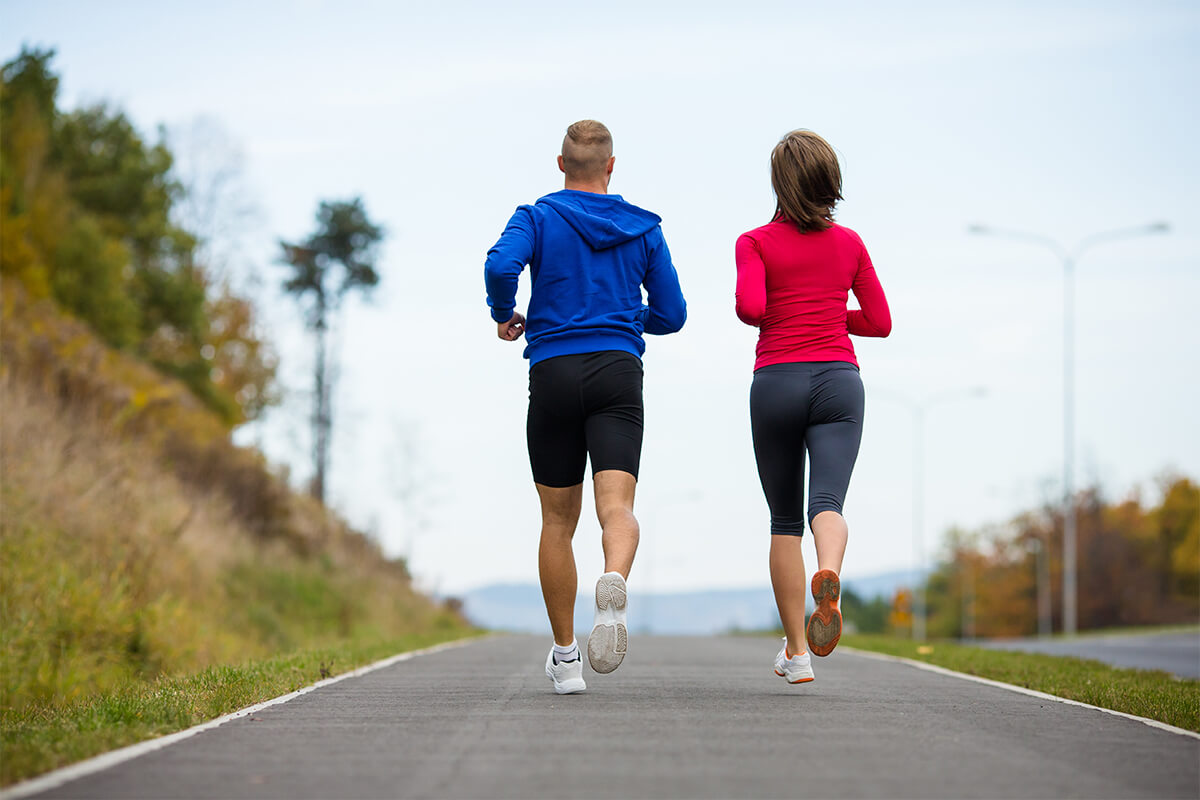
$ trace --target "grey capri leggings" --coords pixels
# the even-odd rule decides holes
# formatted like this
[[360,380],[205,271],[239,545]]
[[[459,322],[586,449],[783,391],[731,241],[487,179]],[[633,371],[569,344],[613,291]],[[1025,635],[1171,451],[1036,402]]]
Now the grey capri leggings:
[[847,362],[802,362],[767,365],[755,371],[750,394],[751,427],[758,472],[771,515],[771,534],[803,536],[805,450],[812,461],[807,512],[809,523],[819,513],[830,509],[840,514],[861,441],[864,410],[864,390],[857,367]]

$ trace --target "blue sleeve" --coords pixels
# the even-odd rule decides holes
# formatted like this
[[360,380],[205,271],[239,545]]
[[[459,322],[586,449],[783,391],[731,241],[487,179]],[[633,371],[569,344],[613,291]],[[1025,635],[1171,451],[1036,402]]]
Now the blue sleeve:
[[496,244],[488,251],[484,269],[487,303],[491,310],[491,318],[499,323],[508,322],[513,316],[519,276],[533,256],[536,236],[531,214],[527,206],[520,206],[514,213]]
[[660,227],[646,234],[649,260],[643,284],[647,294],[647,305],[643,310],[643,325],[645,333],[660,335],[674,333],[682,328],[687,318],[686,304],[671,257]]

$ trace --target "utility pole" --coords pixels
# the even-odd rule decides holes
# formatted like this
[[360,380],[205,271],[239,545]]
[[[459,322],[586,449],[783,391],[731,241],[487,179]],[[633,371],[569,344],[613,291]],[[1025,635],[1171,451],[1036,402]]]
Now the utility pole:
[[1077,629],[1077,524],[1074,493],[1075,411],[1074,350],[1074,275],[1076,263],[1084,251],[1102,242],[1167,232],[1171,229],[1164,221],[1137,227],[1106,231],[1091,235],[1081,240],[1073,250],[1067,250],[1052,238],[1038,234],[1015,230],[999,229],[977,223],[968,227],[970,233],[1027,241],[1048,247],[1062,263],[1064,277],[1063,348],[1063,506],[1064,528],[1063,555],[1063,632],[1071,636]]

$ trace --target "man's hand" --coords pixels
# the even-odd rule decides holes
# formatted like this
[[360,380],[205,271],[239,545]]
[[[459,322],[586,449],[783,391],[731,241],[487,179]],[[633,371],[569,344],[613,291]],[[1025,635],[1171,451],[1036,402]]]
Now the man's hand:
[[497,332],[500,339],[508,341],[514,341],[521,337],[525,328],[525,317],[519,313],[515,312],[509,321],[497,324]]

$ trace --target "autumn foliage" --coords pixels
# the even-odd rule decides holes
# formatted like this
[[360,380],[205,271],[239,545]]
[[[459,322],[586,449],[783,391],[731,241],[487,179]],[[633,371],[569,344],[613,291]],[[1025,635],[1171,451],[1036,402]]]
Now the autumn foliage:
[[[1161,480],[1161,501],[1147,507],[1137,494],[1118,502],[1107,502],[1098,488],[1083,492],[1076,496],[1077,532],[1078,629],[1200,622],[1200,486],[1187,477],[1171,476]],[[946,556],[929,578],[926,589],[929,613],[928,630],[930,637],[1003,637],[1033,635],[1038,632],[1038,558],[1049,557],[1048,569],[1052,630],[1061,632],[1063,529],[1062,507],[1048,506],[1019,516],[1007,525],[971,533],[955,531],[948,536]]]
[[181,382],[228,427],[255,418],[272,399],[276,363],[270,347],[259,334],[252,304],[216,278],[201,258],[200,237],[178,221],[177,207],[183,191],[173,172],[173,156],[160,131],[159,142],[148,143],[121,111],[101,103],[66,112],[57,107],[58,78],[51,69],[52,51],[25,51],[0,70],[0,272],[22,285],[28,299],[52,299],[59,308],[88,325],[107,346],[133,355]]
[[259,451],[233,444],[231,427],[255,417],[271,397],[274,363],[255,323],[253,307],[199,263],[197,241],[172,215],[180,189],[171,176],[171,154],[164,144],[146,144],[122,113],[102,105],[65,113],[56,106],[57,79],[49,70],[50,53],[25,52],[3,67],[0,95],[0,587],[0,725],[6,733],[69,704],[145,681],[296,651],[464,628],[457,612],[414,591],[404,562],[387,558],[378,545],[312,498],[292,491],[285,470],[271,468]]

